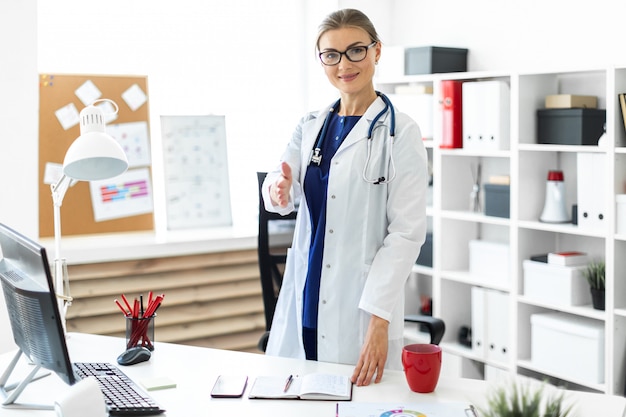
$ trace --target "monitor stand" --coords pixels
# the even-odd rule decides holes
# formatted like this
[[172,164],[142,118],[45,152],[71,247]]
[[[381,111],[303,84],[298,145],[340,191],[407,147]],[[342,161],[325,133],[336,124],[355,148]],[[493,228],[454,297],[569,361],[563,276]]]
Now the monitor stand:
[[[0,394],[3,396],[2,407],[7,408],[32,409],[37,410],[55,410],[52,405],[29,404],[15,403],[18,397],[30,382],[37,380],[50,375],[50,372],[46,372],[38,375],[37,374],[41,367],[42,366],[36,365],[26,378],[19,382],[8,385],[6,384],[11,374],[15,368],[22,354],[23,351],[19,350],[0,378]],[[11,393],[8,391],[14,391]]]

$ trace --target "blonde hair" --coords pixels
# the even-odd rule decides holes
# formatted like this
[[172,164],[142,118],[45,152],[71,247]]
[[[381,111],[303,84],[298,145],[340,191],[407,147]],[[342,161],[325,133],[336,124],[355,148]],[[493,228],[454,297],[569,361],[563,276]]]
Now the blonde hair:
[[319,27],[316,47],[319,51],[319,42],[322,35],[328,31],[348,27],[360,28],[368,34],[372,42],[381,42],[373,24],[367,16],[361,11],[354,9],[343,9],[334,12],[327,16],[322,22]]

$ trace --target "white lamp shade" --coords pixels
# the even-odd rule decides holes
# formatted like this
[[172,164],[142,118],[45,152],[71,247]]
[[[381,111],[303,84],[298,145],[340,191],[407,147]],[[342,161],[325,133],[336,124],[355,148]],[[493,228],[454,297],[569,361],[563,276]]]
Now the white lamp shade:
[[80,118],[80,125],[81,135],[72,143],[65,156],[63,167],[64,174],[71,178],[84,181],[100,180],[114,177],[125,172],[128,167],[128,161],[125,153],[120,144],[109,135],[105,133],[105,126],[102,110],[91,105],[81,111]]

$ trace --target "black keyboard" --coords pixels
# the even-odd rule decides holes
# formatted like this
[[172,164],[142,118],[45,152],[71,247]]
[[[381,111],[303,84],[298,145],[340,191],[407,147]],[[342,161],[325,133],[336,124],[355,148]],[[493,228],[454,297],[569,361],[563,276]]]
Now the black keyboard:
[[166,411],[159,407],[153,399],[146,394],[116,366],[109,363],[74,363],[74,369],[77,376],[81,379],[90,376],[95,377],[104,395],[109,415],[114,416],[139,416],[160,414]]

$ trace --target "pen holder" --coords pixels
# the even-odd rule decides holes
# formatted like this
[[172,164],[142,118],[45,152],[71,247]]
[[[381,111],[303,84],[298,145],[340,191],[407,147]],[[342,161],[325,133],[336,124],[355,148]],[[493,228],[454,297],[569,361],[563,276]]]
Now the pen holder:
[[154,323],[156,314],[148,317],[141,317],[137,318],[131,317],[126,317],[126,348],[129,349],[138,346],[142,346],[147,348],[153,352],[154,348],[153,342],[154,338]]

